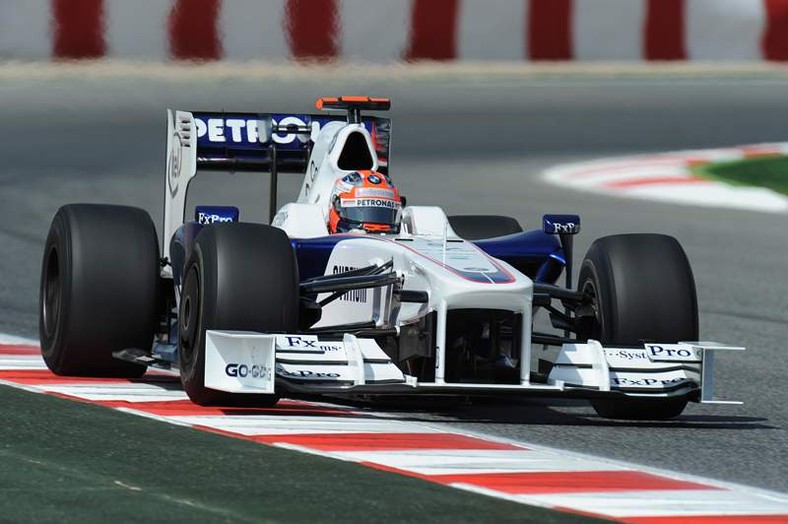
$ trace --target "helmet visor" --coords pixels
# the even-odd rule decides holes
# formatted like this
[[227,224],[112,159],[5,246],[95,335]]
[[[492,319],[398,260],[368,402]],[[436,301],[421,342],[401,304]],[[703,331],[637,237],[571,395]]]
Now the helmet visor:
[[340,216],[345,219],[354,222],[366,224],[381,224],[393,226],[397,224],[400,211],[400,203],[394,200],[379,198],[368,198],[346,199],[342,198],[340,202],[341,209]]

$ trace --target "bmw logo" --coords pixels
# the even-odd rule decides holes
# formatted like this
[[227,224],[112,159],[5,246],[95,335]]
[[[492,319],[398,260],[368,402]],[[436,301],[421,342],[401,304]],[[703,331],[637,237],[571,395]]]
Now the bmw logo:
[[372,174],[367,177],[367,179],[370,183],[375,184],[379,184],[381,183],[381,179],[378,175]]

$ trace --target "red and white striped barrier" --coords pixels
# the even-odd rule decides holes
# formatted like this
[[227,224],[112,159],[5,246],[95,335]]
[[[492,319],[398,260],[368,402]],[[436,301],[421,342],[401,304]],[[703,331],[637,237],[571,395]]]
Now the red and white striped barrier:
[[48,372],[34,342],[0,335],[0,384],[104,406],[137,415],[269,445],[326,456],[516,502],[633,523],[701,523],[788,522],[788,495],[653,469],[529,444],[464,433],[330,404],[283,400],[273,409],[237,408],[229,410],[196,406],[190,402],[183,391],[171,386],[179,380],[173,374],[148,373],[143,380],[103,379],[60,377]]
[[684,151],[660,154],[614,158],[560,165],[549,169],[543,175],[547,181],[560,187],[624,197],[707,207],[718,207],[777,213],[788,213],[788,197],[766,188],[731,184],[697,176],[692,170],[692,166],[713,162],[726,162],[766,156],[788,155],[788,143],[772,143],[728,148]]
[[3,0],[0,4],[0,59],[79,59],[114,58],[148,60],[180,59],[193,60],[332,60],[384,62],[431,60],[494,61],[639,61],[643,60],[738,61],[788,61],[788,0]]

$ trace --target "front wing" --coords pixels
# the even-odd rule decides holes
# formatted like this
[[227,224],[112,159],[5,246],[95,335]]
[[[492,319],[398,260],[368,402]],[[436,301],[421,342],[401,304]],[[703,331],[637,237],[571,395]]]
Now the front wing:
[[315,335],[287,335],[208,330],[206,336],[205,387],[233,393],[270,394],[275,392],[309,394],[444,394],[477,395],[514,394],[582,398],[616,397],[665,398],[683,396],[705,403],[739,403],[714,399],[714,357],[716,352],[745,349],[711,342],[683,342],[676,344],[648,343],[641,347],[604,347],[594,339],[584,343],[564,344],[545,382],[532,382],[527,378],[515,384],[424,382],[402,372],[375,341],[347,334],[340,340],[321,340]]

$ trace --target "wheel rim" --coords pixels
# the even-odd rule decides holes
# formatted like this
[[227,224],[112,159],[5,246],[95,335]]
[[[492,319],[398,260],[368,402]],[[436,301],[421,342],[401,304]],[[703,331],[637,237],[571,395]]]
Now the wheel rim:
[[196,267],[192,267],[189,271],[185,281],[182,301],[179,316],[179,354],[181,361],[181,366],[185,369],[189,369],[193,366],[195,351],[200,328],[199,323],[200,296],[199,277]]
[[62,300],[61,280],[58,251],[54,246],[49,249],[46,260],[43,291],[42,310],[42,314],[45,334],[47,338],[51,338],[54,334],[57,328],[60,312]]

